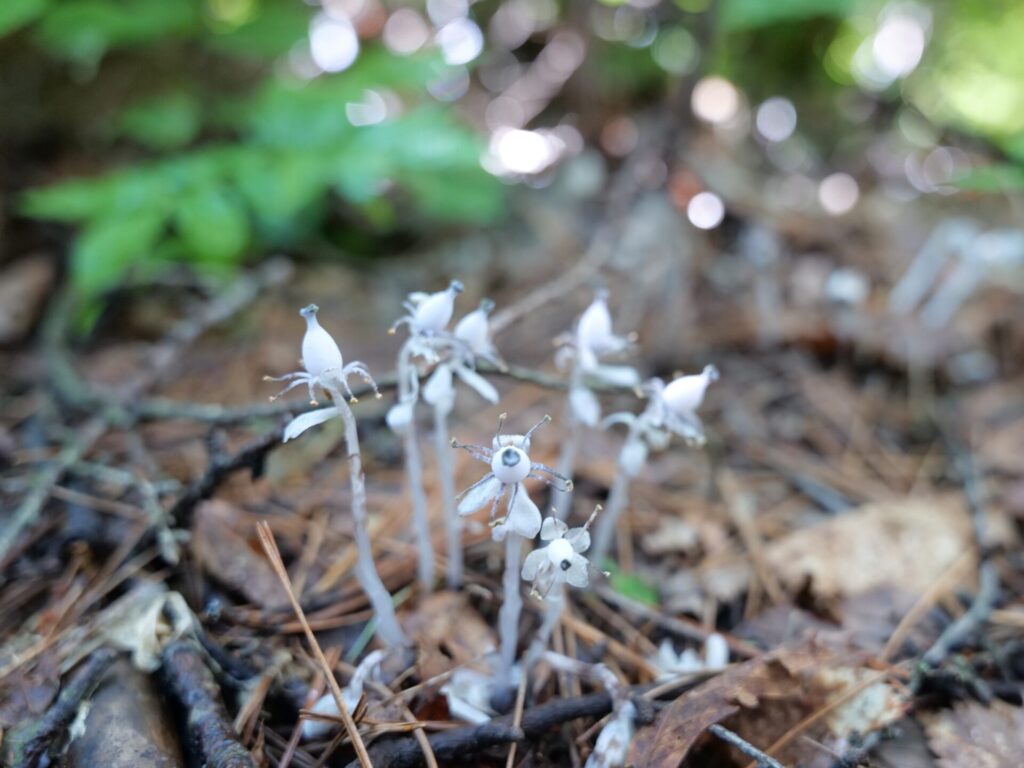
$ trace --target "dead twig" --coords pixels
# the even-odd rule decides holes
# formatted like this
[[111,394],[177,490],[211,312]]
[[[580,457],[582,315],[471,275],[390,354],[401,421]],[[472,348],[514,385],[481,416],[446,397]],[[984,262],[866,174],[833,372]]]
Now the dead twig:
[[266,521],[261,521],[257,526],[257,532],[268,559],[286,592],[298,619],[302,624],[309,644],[319,664],[333,696],[346,732],[356,752],[358,764],[363,768],[372,768],[372,763],[354,720],[344,701],[341,689],[321,648],[305,617],[304,613],[294,593],[286,570],[269,525]]
[[749,743],[733,732],[717,724],[712,724],[708,729],[710,733],[734,747],[744,754],[755,759],[757,768],[785,768],[782,764]]
[[103,675],[116,657],[115,653],[107,648],[96,652],[77,670],[63,689],[55,702],[39,720],[30,721],[25,732],[9,732],[4,740],[3,763],[18,768],[36,768],[50,763],[51,752],[56,751],[78,712],[80,705],[91,696]]

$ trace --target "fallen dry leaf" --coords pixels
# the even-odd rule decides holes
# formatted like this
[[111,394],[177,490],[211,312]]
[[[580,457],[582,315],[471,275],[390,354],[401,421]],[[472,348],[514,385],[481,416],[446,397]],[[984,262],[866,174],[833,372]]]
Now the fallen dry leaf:
[[207,501],[198,506],[195,513],[192,546],[198,561],[206,572],[218,582],[242,595],[251,603],[266,608],[277,608],[287,605],[287,596],[268,562],[259,549],[254,540],[241,531],[251,529],[248,521],[240,518],[233,506],[221,501]]
[[468,664],[497,648],[497,639],[494,631],[469,603],[466,595],[448,591],[440,591],[432,594],[420,603],[416,609],[405,614],[402,621],[409,634],[415,638],[419,652],[418,666],[421,676],[426,679],[448,671],[456,666]]
[[[808,585],[813,594],[822,599],[839,598],[859,594],[875,588],[896,586],[911,593],[921,593],[934,583],[961,554],[973,546],[971,519],[960,496],[945,496],[936,498],[913,499],[867,505],[816,526],[795,531],[767,545],[765,557],[786,588],[796,591]],[[992,526],[992,533],[1001,539],[1005,536],[1006,526]]]
[[[762,749],[770,745],[806,718],[827,708],[831,711],[810,731],[822,744],[837,744],[855,732],[864,733],[880,728],[903,717],[907,704],[902,693],[850,656],[811,642],[794,648],[780,649],[737,666],[682,695],[661,712],[653,724],[640,729],[630,751],[630,764],[652,768],[676,768],[688,757],[693,765],[727,765],[700,755],[705,745],[721,751],[722,744],[702,738],[710,724],[721,723]],[[778,757],[785,764],[812,766],[821,755],[799,741],[783,749]],[[746,765],[737,755],[733,755],[735,765]]]
[[1024,758],[1024,710],[995,699],[988,707],[976,701],[959,702],[951,709],[924,714],[919,717],[926,731],[930,748],[936,756],[938,768],[1019,768]]

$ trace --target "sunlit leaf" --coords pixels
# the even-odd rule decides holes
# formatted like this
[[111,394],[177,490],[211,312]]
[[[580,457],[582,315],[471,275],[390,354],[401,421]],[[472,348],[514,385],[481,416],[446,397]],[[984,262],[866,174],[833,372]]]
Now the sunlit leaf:
[[781,22],[790,22],[825,16],[844,18],[851,10],[854,3],[850,0],[722,0],[720,11],[720,22],[725,29],[732,30],[747,29],[765,26]]
[[0,37],[14,31],[36,19],[48,6],[50,0],[4,0],[0,5]]
[[185,196],[178,206],[175,217],[175,227],[183,242],[196,257],[216,262],[231,261],[240,256],[249,241],[249,224],[247,214],[243,206],[235,196],[220,189],[212,188],[201,188]]

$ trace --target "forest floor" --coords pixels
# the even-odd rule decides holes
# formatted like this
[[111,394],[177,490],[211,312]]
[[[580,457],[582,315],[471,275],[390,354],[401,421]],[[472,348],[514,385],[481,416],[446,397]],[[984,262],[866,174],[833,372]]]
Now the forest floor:
[[[582,765],[614,701],[599,684],[540,663],[517,708],[484,726],[453,719],[440,689],[455,669],[473,665],[493,646],[502,592],[498,552],[480,515],[466,530],[467,584],[458,592],[418,587],[401,443],[385,426],[399,341],[385,334],[410,284],[436,290],[454,276],[466,282],[465,309],[490,294],[504,326],[494,337],[511,370],[487,374],[502,394],[499,407],[465,396],[453,415],[451,432],[463,442],[487,444],[500,410],[523,429],[547,413],[555,420],[535,438],[532,459],[555,465],[566,404],[551,345],[586,305],[597,268],[563,271],[559,254],[534,252],[526,241],[510,245],[495,263],[456,250],[432,260],[396,260],[364,268],[266,262],[219,293],[168,287],[127,294],[104,316],[90,345],[72,347],[59,300],[48,305],[36,343],[2,352],[0,574],[0,715],[5,765],[41,765],[58,754],[67,765],[130,765],[144,749],[156,765],[344,765],[355,757],[346,737],[300,741],[300,714],[327,686],[303,627],[310,626],[343,686],[371,642],[368,607],[352,572],[355,559],[342,429],[330,423],[287,445],[279,440],[287,415],[306,408],[304,393],[270,405],[264,376],[295,370],[303,326],[296,310],[313,301],[347,358],[365,361],[381,383],[385,398],[357,404],[377,568],[416,647],[404,673],[368,687],[355,717],[377,767],[436,760],[439,765]],[[1019,307],[1011,294],[990,288],[940,331],[886,309],[895,278],[876,256],[890,246],[881,238],[841,245],[844,235],[796,223],[784,233],[794,248],[766,269],[698,245],[681,261],[668,247],[604,266],[618,329],[638,331],[640,343],[631,361],[648,376],[697,371],[712,362],[721,372],[701,412],[709,437],[703,449],[676,444],[653,457],[631,487],[630,508],[618,530],[614,572],[573,593],[552,640],[555,651],[587,663],[604,662],[637,703],[637,728],[628,761],[636,766],[853,766],[1019,766],[1024,749],[1024,575],[1018,524],[1024,512],[1024,395]],[[573,522],[579,525],[609,492],[623,435],[613,429],[587,434],[576,462]],[[728,639],[730,665],[672,675],[659,665],[659,645],[698,651],[715,630]],[[862,302],[847,305],[827,293],[836,258],[819,254],[835,247],[876,255],[856,262],[871,289]],[[267,521],[305,615],[299,620],[256,532]],[[445,550],[434,460],[425,438],[425,484],[439,552]],[[455,485],[462,490],[480,477],[479,464],[458,452]],[[541,620],[539,604],[527,598],[520,627],[524,647]],[[605,412],[641,409],[634,394],[603,394]],[[978,374],[980,358],[1004,374]]]

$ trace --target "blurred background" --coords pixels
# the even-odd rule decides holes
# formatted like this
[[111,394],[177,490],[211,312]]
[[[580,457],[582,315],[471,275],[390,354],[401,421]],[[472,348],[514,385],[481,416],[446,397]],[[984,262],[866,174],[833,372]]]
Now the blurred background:
[[[79,330],[91,332],[127,292],[187,280],[222,281],[240,267],[280,252],[304,262],[343,262],[386,277],[391,259],[409,257],[413,268],[479,273],[480,290],[495,290],[507,280],[536,287],[585,259],[614,273],[645,266],[648,286],[685,323],[685,275],[696,263],[725,294],[784,270],[759,291],[761,334],[780,334],[784,305],[819,302],[835,267],[851,266],[831,284],[839,300],[865,301],[875,280],[895,284],[937,225],[955,214],[966,230],[938,235],[953,264],[957,244],[1016,221],[1024,178],[1024,6],[1015,1],[883,2],[876,0],[573,0],[429,0],[425,4],[358,0],[5,0],[0,6],[0,249],[6,286],[3,341],[15,340],[30,327],[39,296],[61,278],[73,293]],[[1019,244],[999,242],[999,263],[1024,260]],[[955,313],[934,309],[942,325]]]

